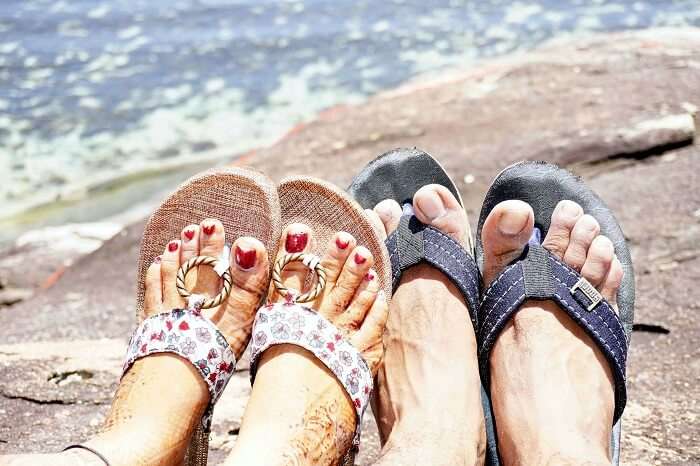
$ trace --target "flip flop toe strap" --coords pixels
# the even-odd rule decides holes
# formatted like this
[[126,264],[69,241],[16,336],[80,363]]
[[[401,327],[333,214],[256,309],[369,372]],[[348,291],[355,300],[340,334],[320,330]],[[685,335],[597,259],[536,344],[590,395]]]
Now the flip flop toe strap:
[[437,229],[422,223],[413,215],[413,210],[411,204],[406,204],[398,228],[386,239],[386,246],[389,252],[392,269],[392,285],[395,291],[399,283],[403,272],[415,265],[425,262],[433,266],[445,274],[460,291],[469,306],[473,321],[476,325],[476,311],[478,307],[480,275],[473,257],[468,254],[460,244],[449,236]]
[[580,326],[584,328],[605,356],[612,370],[615,388],[615,406],[614,423],[619,419],[626,403],[626,376],[625,372],[628,344],[622,323],[612,307],[589,282],[538,244],[530,243],[523,258],[506,268],[484,293],[479,310],[479,324],[478,331],[480,371],[485,388],[489,386],[489,354],[498,336],[510,318],[527,299],[544,300],[552,300]]
[[259,358],[270,346],[282,344],[291,344],[302,347],[316,356],[335,376],[353,401],[357,418],[355,437],[353,443],[354,448],[359,445],[362,416],[369,402],[373,387],[373,377],[366,362],[358,350],[342,336],[340,331],[332,323],[312,309],[296,303],[279,303],[266,305],[258,311],[253,328],[250,365],[251,383],[255,380]]
[[122,376],[129,370],[136,360],[155,353],[173,353],[190,362],[197,370],[207,385],[210,395],[210,403],[201,421],[206,433],[209,432],[213,407],[223,392],[234,371],[236,363],[235,356],[224,336],[211,321],[195,310],[183,309],[176,309],[169,312],[150,316],[141,323],[133,334],[129,343]]

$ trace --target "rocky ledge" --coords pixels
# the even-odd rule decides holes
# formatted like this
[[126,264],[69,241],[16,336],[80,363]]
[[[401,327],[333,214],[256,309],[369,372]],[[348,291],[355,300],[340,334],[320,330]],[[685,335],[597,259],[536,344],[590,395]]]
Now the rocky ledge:
[[[624,417],[623,464],[697,464],[700,460],[700,347],[700,328],[694,320],[700,309],[700,168],[700,146],[693,144],[697,126],[692,116],[700,105],[700,29],[656,30],[548,43],[531,53],[478,63],[472,67],[437,76],[428,76],[370,99],[360,106],[330,108],[311,123],[296,128],[275,145],[239,157],[236,162],[254,166],[277,178],[293,173],[312,174],[345,186],[358,169],[377,154],[398,146],[417,146],[437,156],[457,180],[473,223],[490,180],[508,164],[524,159],[542,159],[563,165],[582,175],[616,212],[631,245],[637,273],[637,323],[630,356],[629,377],[630,400]],[[25,284],[18,278],[34,266],[20,259],[31,251],[15,249],[14,260],[0,262],[0,276],[34,297],[0,309],[0,453],[54,450],[89,435],[102,420],[115,387],[121,353],[134,321],[134,282],[142,222],[127,227],[89,254],[79,250],[41,270]],[[246,371],[238,373],[217,411],[210,462],[216,465],[235,441],[239,419],[249,393]],[[378,438],[369,418],[359,464],[370,464],[378,451]]]

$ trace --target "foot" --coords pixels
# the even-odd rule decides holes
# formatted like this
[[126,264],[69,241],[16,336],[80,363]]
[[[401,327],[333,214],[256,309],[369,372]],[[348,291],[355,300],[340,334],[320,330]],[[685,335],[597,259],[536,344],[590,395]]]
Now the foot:
[[[111,410],[101,431],[96,437],[84,443],[108,458],[112,466],[140,464],[179,464],[182,460],[191,435],[209,402],[209,392],[198,371],[188,362],[173,353],[152,354],[136,361],[121,380]],[[233,244],[230,270],[233,283],[231,295],[221,306],[204,312],[226,337],[237,357],[240,357],[249,339],[251,325],[258,305],[267,288],[268,265],[267,254],[262,243],[254,238],[241,237]],[[187,306],[175,288],[176,274],[182,263],[196,255],[220,256],[224,248],[225,232],[221,222],[209,218],[199,225],[191,225],[183,230],[180,239],[174,239],[166,245],[164,252],[148,269],[145,284],[145,317]],[[59,455],[29,456],[17,460],[17,464],[103,464],[94,455],[84,450],[71,450]],[[188,290],[213,296],[219,292],[221,286],[219,276],[206,266],[188,274]]]
[[[333,374],[313,355],[300,347],[292,345],[278,345],[270,348],[261,356],[253,389],[243,420],[238,440],[226,464],[270,465],[281,464],[305,464],[324,465],[337,464],[350,447],[355,431],[356,417],[354,404]],[[322,263],[327,273],[327,282],[324,291],[314,302],[304,304],[314,309],[340,329],[344,336],[363,356],[374,375],[383,356],[382,336],[388,312],[387,300],[381,295],[373,264],[373,257],[366,247],[356,245],[355,237],[340,231],[328,245]],[[286,246],[280,254],[309,251],[314,240],[312,229],[302,224],[293,224],[286,229],[282,243]],[[300,263],[290,263],[283,272],[281,277],[285,287],[305,291],[308,269]],[[272,289],[270,298],[274,303],[286,300]]]
[[[458,290],[447,277],[433,267],[423,264],[406,270],[393,297],[385,337],[386,351],[383,365],[379,372],[375,411],[383,446],[381,458],[377,464],[388,465],[453,465],[483,462],[485,447],[484,417],[480,399],[480,382],[477,364],[475,335],[468,308]],[[416,192],[413,202],[416,217],[423,223],[439,229],[466,247],[468,243],[468,222],[465,211],[449,190],[439,185],[427,185]],[[400,205],[392,200],[384,200],[374,208],[373,215],[383,234],[388,236],[397,228],[402,212]]]
[[[614,407],[614,392],[611,372],[603,355],[587,334],[553,302],[526,301],[500,334],[490,354],[491,394],[498,435],[499,451],[505,464],[611,464],[609,447]],[[586,278],[613,306],[622,278],[622,266],[615,256],[612,242],[602,235],[597,221],[573,201],[561,201],[553,212],[550,228],[543,242],[543,246]],[[520,201],[510,200],[497,205],[485,221],[482,231],[484,254],[483,282],[487,287],[508,264],[520,256],[533,231],[534,215],[530,206]]]

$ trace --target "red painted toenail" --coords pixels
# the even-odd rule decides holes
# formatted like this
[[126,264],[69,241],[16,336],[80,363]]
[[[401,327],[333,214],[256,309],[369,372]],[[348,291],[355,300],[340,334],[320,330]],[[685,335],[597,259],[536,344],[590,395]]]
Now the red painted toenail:
[[185,238],[189,241],[193,239],[195,232],[194,230],[186,230],[184,233]]
[[354,257],[354,260],[356,264],[360,265],[366,262],[367,258],[365,257],[364,257],[358,253],[356,253]]
[[205,234],[210,236],[214,233],[216,225],[214,224],[210,225],[204,225],[202,228]]
[[157,256],[153,261],[153,263],[158,264],[161,262],[162,258],[161,256]]
[[168,250],[171,252],[175,252],[178,248],[179,246],[177,242],[175,241],[173,241],[168,244]]
[[372,272],[368,272],[365,276],[364,278],[366,281],[370,281],[374,280],[375,276]]
[[242,269],[246,270],[252,268],[255,264],[257,255],[255,249],[249,250],[244,250],[237,246],[236,245],[235,252],[235,258],[236,262]]
[[336,242],[335,240],[336,245],[339,249],[344,250],[349,246],[349,241],[343,241],[342,239],[338,238],[336,238]]
[[292,253],[300,252],[304,250],[308,242],[308,233],[303,232],[301,233],[291,233],[287,235],[285,243],[285,248],[287,252]]

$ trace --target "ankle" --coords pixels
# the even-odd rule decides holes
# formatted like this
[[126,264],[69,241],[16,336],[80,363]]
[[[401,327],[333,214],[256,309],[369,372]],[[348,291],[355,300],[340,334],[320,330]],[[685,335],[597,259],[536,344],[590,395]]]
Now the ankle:
[[354,406],[342,386],[331,372],[316,358],[301,347],[294,345],[276,345],[267,350],[261,358],[255,381],[255,387],[248,402],[237,441],[225,464],[269,465],[286,464],[333,464],[350,448],[355,431],[356,417]]

